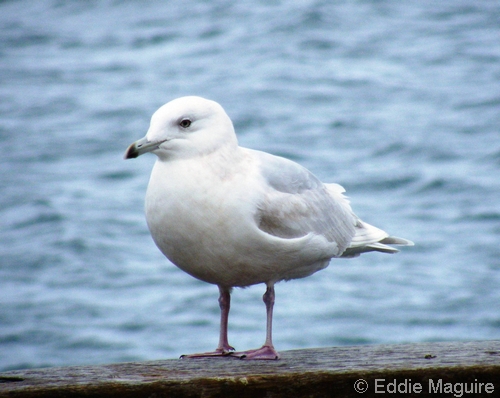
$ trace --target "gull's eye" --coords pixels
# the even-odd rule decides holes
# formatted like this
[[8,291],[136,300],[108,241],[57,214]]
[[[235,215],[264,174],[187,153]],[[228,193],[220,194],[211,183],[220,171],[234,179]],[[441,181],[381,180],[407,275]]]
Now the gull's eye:
[[180,127],[184,128],[188,128],[191,124],[191,120],[190,120],[186,118],[187,119],[182,119],[179,123]]

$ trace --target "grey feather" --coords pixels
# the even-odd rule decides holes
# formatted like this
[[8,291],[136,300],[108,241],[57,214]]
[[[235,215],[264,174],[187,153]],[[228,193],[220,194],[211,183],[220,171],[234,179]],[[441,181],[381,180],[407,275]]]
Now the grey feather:
[[396,245],[409,246],[413,246],[414,244],[412,241],[402,238],[391,236],[389,236],[380,241],[380,243],[388,245],[389,244]]
[[249,150],[260,163],[260,171],[267,184],[267,189],[264,200],[258,206],[256,217],[260,229],[269,234],[286,239],[297,238],[312,233],[324,236],[328,241],[337,243],[339,257],[355,257],[365,252],[376,251],[386,253],[395,253],[399,251],[388,245],[401,245],[410,246],[414,243],[405,239],[390,236],[384,231],[362,221],[353,213],[348,201],[343,194],[344,190],[339,184],[324,184],[308,170],[300,165],[287,159],[257,151]]
[[261,152],[253,151],[253,155],[257,157],[260,162],[260,171],[268,186],[264,201],[259,204],[257,218],[259,228],[267,233],[284,238],[292,238],[304,236],[310,233],[324,236],[328,241],[337,243],[339,257],[350,244],[355,232],[356,217],[350,212],[350,207],[337,198],[330,194],[328,187],[324,184],[305,168],[287,159]]

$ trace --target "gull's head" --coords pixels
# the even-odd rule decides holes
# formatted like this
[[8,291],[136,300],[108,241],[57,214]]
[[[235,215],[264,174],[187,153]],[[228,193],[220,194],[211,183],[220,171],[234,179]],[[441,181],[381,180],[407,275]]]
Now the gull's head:
[[149,129],[145,137],[131,144],[124,155],[125,159],[134,158],[148,152],[154,153],[161,159],[192,157],[210,153],[224,146],[229,145],[237,146],[237,141],[232,122],[222,107],[216,102],[199,97],[189,96],[179,98],[169,102],[158,109],[152,116]]

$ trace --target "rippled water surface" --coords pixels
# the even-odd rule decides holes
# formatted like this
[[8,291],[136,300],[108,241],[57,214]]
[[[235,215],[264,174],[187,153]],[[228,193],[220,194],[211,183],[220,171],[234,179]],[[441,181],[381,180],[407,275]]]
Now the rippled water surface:
[[[358,215],[367,221],[416,243],[395,256],[373,253],[351,260],[333,260],[329,268],[308,278],[276,285],[275,344],[279,350],[322,346],[500,338],[500,4],[495,1],[355,1],[347,2],[309,1],[288,2],[274,1],[97,1],[75,2],[18,0],[0,2],[0,308],[0,370],[33,367],[169,358],[185,353],[214,349],[218,336],[217,288],[189,277],[166,260],[152,243],[143,215],[143,200],[154,156],[125,161],[121,159],[128,144],[145,135],[151,114],[166,101],[191,93],[220,101],[234,122],[241,145],[288,157],[306,166],[324,181],[343,184]],[[259,346],[264,340],[265,313],[261,298],[265,286],[234,290],[229,339],[239,350]]]

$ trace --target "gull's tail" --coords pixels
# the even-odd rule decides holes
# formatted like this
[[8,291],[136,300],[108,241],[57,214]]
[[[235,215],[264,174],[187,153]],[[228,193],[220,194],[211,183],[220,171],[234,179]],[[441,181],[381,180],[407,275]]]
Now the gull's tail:
[[399,250],[389,245],[411,246],[415,245],[412,241],[402,238],[390,236],[384,231],[360,220],[359,219],[356,228],[356,233],[352,240],[350,245],[343,253],[340,257],[356,257],[363,253],[367,252],[376,251],[384,253],[390,253],[390,254],[398,252]]

